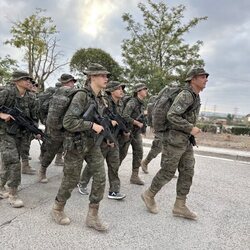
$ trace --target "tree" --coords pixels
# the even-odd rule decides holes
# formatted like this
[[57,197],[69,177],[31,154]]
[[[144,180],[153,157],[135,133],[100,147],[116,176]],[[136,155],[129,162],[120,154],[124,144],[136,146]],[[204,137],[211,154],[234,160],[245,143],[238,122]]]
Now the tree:
[[143,23],[136,22],[130,13],[126,13],[122,15],[123,21],[127,24],[126,29],[130,32],[131,38],[123,40],[122,47],[122,53],[131,81],[138,79],[144,79],[147,83],[152,93],[153,94],[157,93],[167,84],[173,81],[177,81],[182,82],[189,68],[194,65],[203,66],[204,64],[203,60],[200,58],[199,51],[202,41],[197,41],[194,45],[190,45],[184,42],[183,35],[188,32],[193,27],[197,25],[200,21],[208,19],[206,17],[194,18],[186,24],[182,24],[182,19],[184,15],[185,6],[181,5],[171,8],[169,8],[167,4],[162,2],[158,3],[148,0],[148,6],[142,3],[138,3],[138,7],[142,13],[143,19]]
[[226,120],[227,118],[227,125],[232,125],[235,117],[233,114],[228,114]]
[[44,90],[44,83],[53,72],[59,68],[67,64],[68,63],[58,64],[58,60],[62,54],[61,51],[57,51],[57,45],[58,41],[55,35],[58,33],[51,17],[48,17],[41,15],[46,11],[41,9],[37,9],[37,11],[32,15],[26,18],[22,21],[13,22],[13,25],[11,29],[12,38],[4,43],[9,44],[17,48],[23,48],[25,53],[24,59],[27,63],[28,67],[28,72],[35,80],[39,85],[40,89]]
[[83,71],[87,68],[90,63],[98,63],[105,67],[111,74],[111,78],[114,80],[121,80],[122,78],[122,69],[119,65],[111,56],[111,55],[101,49],[94,48],[90,48],[86,49],[82,48],[82,49],[77,50],[71,59],[70,64],[70,68],[72,72],[77,73],[83,74]]
[[5,84],[8,79],[10,79],[12,71],[13,71],[17,68],[17,64],[16,60],[12,59],[11,59],[9,55],[8,55],[4,57],[6,58],[1,58],[0,56],[0,84],[3,85]]

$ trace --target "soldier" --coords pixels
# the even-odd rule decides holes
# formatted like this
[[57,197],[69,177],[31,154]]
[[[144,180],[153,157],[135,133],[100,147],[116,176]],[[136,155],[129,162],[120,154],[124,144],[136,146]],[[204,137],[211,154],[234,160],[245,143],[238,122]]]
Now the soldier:
[[[110,185],[108,197],[109,199],[122,200],[127,196],[124,194],[120,193],[120,180],[118,174],[120,164],[119,153],[119,146],[112,147],[108,146],[106,142],[103,142],[101,146],[102,153],[107,162],[109,183]],[[110,81],[106,89],[107,96],[105,99],[107,100],[109,109],[111,110],[113,114],[121,114],[123,107],[121,100],[124,94],[123,89],[124,91],[125,85],[117,81]],[[88,194],[87,189],[87,185],[91,177],[90,172],[89,166],[87,165],[81,175],[79,185],[78,183],[79,192],[82,194]],[[117,143],[118,145],[118,140]]]
[[[45,125],[45,133],[46,131],[46,121],[48,113],[49,105],[51,98],[58,88],[62,87],[62,83],[60,81],[55,84],[55,87],[50,87],[45,90],[45,91],[38,94],[39,106],[39,118],[41,122],[41,123]],[[58,151],[56,155],[55,161],[55,165],[58,166],[63,166],[64,163],[63,158],[63,147],[61,147]],[[41,147],[41,152],[39,157],[40,163],[46,150],[46,145],[44,142]]]
[[[1,133],[0,142],[0,147],[2,166],[0,177],[0,197],[4,198],[9,197],[9,201],[12,207],[17,208],[24,206],[24,204],[22,200],[18,198],[17,193],[18,186],[20,185],[21,179],[21,175],[20,152],[24,141],[27,137],[27,130],[23,129],[19,127],[14,131],[9,129],[12,127],[14,118],[10,115],[5,113],[0,113],[0,135]],[[25,115],[34,120],[37,121],[36,113],[35,100],[33,96],[27,91],[29,88],[30,82],[32,79],[28,73],[21,71],[14,71],[12,75],[12,82],[15,84],[12,84],[8,87],[0,91],[0,106],[4,105],[7,107],[12,108],[16,107],[22,110]],[[5,189],[5,184],[7,184],[8,190]]]
[[[50,140],[43,143],[43,148],[46,148],[45,149],[41,158],[41,166],[38,173],[38,181],[42,183],[47,183],[48,181],[46,174],[47,169],[53,160],[55,156],[62,147],[63,146],[64,134],[64,130],[63,128],[59,129],[57,129],[52,125],[47,117],[46,124],[46,134],[49,136]],[[61,94],[63,94],[64,93],[70,89],[74,88],[74,85],[77,80],[71,75],[69,74],[62,74],[59,80],[61,82],[62,86],[62,87],[58,89],[54,95],[58,93],[58,95],[60,90]],[[59,106],[58,107],[54,107],[54,109],[58,109],[56,112],[59,112]],[[50,108],[49,110],[48,117],[51,115],[50,112]],[[51,101],[53,102],[53,97]],[[62,102],[63,100],[65,98],[62,98]],[[51,106],[52,102],[50,105]]]
[[52,211],[52,216],[56,223],[63,225],[67,225],[70,223],[70,219],[64,214],[64,207],[67,201],[70,197],[72,191],[76,186],[79,180],[80,173],[82,168],[83,160],[86,161],[93,177],[91,192],[89,198],[90,202],[86,222],[87,226],[91,227],[99,231],[107,231],[107,224],[102,223],[98,215],[99,204],[103,197],[105,187],[106,175],[105,177],[104,159],[100,147],[95,145],[95,140],[96,134],[100,134],[105,128],[97,123],[84,120],[82,117],[92,102],[97,104],[99,112],[102,113],[105,107],[105,102],[101,94],[101,90],[107,86],[109,72],[102,66],[100,64],[92,63],[84,73],[87,75],[89,84],[83,90],[76,93],[73,98],[63,120],[63,125],[66,130],[65,133],[64,149],[66,153],[64,159],[64,174],[61,185],[57,194]]
[[[34,175],[36,174],[36,170],[31,167],[29,163],[29,154],[31,141],[35,138],[34,137],[32,133],[27,132],[27,138],[23,138],[23,141],[22,146],[20,150],[21,164],[21,173],[24,174],[30,175]],[[29,84],[28,92],[29,90],[30,92],[30,94],[33,95],[33,96],[37,103],[36,96],[36,94],[38,85],[36,84],[35,80],[32,79]],[[38,107],[38,105],[36,102],[36,107]]]
[[163,138],[162,142],[163,146],[161,162],[161,168],[153,179],[150,187],[142,194],[142,198],[148,209],[151,213],[158,213],[158,209],[154,197],[166,183],[168,183],[173,177],[177,168],[178,168],[179,174],[177,182],[177,195],[173,210],[173,215],[190,219],[196,219],[197,215],[191,211],[189,209],[186,205],[186,199],[191,186],[194,173],[194,166],[195,162],[193,150],[193,146],[191,143],[191,138],[201,132],[199,128],[195,126],[198,117],[200,105],[200,99],[199,94],[205,87],[208,80],[207,79],[209,74],[202,68],[193,68],[188,73],[186,79],[187,84],[186,88],[181,91],[174,100],[167,114],[168,124],[168,128],[163,134]]
[[144,173],[146,174],[150,173],[148,171],[148,165],[153,159],[157,157],[157,155],[161,153],[162,151],[162,145],[160,135],[159,133],[155,133],[154,138],[152,143],[151,148],[145,159],[143,159],[141,163],[141,167]]
[[131,144],[133,152],[132,173],[130,180],[130,184],[144,185],[144,181],[142,181],[138,175],[143,155],[143,150],[141,133],[141,129],[144,125],[141,121],[137,120],[139,116],[143,116],[145,107],[144,106],[143,99],[147,96],[148,92],[147,86],[143,83],[139,83],[134,86],[134,96],[129,100],[125,106],[122,114],[124,118],[128,123],[131,130],[130,140],[123,143],[125,144],[120,144],[120,161],[122,162],[126,156],[128,151],[129,145]]

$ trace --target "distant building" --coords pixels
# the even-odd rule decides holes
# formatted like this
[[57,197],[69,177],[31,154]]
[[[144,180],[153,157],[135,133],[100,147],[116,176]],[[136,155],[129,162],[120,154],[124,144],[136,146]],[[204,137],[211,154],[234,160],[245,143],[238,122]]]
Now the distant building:
[[246,115],[245,118],[246,122],[249,122],[250,124],[250,114]]

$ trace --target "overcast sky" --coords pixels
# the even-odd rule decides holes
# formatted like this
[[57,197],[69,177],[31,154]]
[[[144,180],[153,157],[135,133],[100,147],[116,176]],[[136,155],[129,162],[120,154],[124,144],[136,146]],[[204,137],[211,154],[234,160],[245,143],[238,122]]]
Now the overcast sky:
[[[197,0],[182,1],[176,0],[162,0],[171,6],[182,4],[186,6],[184,22],[194,17],[208,16],[208,20],[200,23],[185,36],[186,41],[192,43],[198,40],[202,40],[204,44],[201,50],[201,55],[206,64],[205,68],[210,74],[206,89],[201,93],[202,103],[202,110],[211,111],[241,114],[245,115],[250,113],[250,16],[249,12],[250,8],[250,0],[211,0],[207,1]],[[123,39],[129,37],[121,17],[124,12],[128,12],[132,14],[134,18],[140,20],[141,16],[137,6],[139,2],[147,2],[143,0],[39,0],[0,0],[0,39],[1,45],[0,56],[3,57],[8,54],[13,58],[19,60],[23,57],[21,51],[2,43],[10,37],[11,21],[21,20],[35,12],[35,8],[40,8],[47,9],[47,16],[52,17],[59,31],[60,45],[62,51],[64,52],[65,60],[70,59],[77,49],[82,48],[94,47],[103,49],[109,53],[120,63],[122,62],[121,51],[121,43]],[[46,84],[52,86],[63,71],[70,71],[67,67],[62,70],[55,73]],[[23,70],[26,70],[24,64],[20,63]]]

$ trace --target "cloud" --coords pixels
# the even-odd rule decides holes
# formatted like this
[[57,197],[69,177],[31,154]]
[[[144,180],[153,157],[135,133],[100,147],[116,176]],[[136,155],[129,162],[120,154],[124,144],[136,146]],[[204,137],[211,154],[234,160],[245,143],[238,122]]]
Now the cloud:
[[[206,70],[210,73],[209,80],[207,87],[201,95],[203,102],[207,101],[207,106],[213,107],[216,106],[218,111],[230,113],[237,107],[240,113],[245,114],[250,113],[248,93],[250,93],[250,83],[249,85],[250,73],[249,69],[250,61],[250,18],[249,14],[250,4],[250,0],[222,0],[218,1],[214,0],[209,1],[191,0],[187,1],[179,0],[168,0],[169,7],[181,4],[186,6],[185,16],[183,20],[185,22],[195,17],[208,16],[208,20],[201,22],[188,33],[185,38],[189,43],[193,43],[198,40],[202,40],[204,44],[200,52],[206,64]],[[124,12],[130,12],[136,20],[141,20],[141,14],[137,7],[137,3],[147,1],[131,0],[122,1],[116,0],[63,0],[59,1],[53,0],[45,0],[41,1],[37,0],[1,0],[0,5],[0,42],[2,43],[10,37],[11,20],[21,20],[35,12],[35,8],[40,8],[47,9],[46,15],[52,17],[59,31],[58,37],[60,38],[59,47],[64,53],[64,60],[70,59],[77,49],[82,48],[94,47],[103,49],[112,55],[117,61],[121,63],[121,41],[129,36],[121,17]],[[13,58],[21,60],[23,54],[18,50],[9,46],[5,46],[0,52],[2,57],[9,53]],[[69,71],[69,67],[66,67],[54,73],[47,84],[52,84],[58,77],[61,73]],[[22,63],[22,67],[27,66]]]

